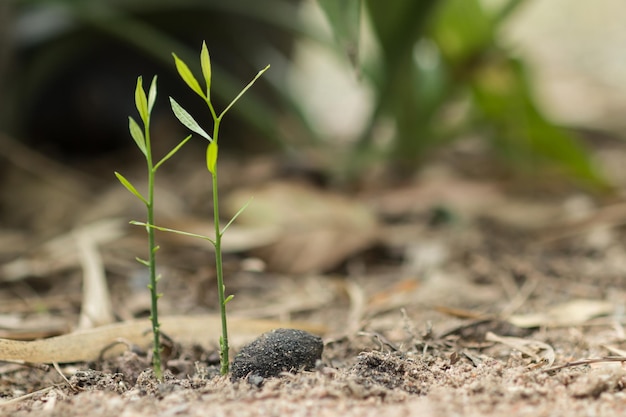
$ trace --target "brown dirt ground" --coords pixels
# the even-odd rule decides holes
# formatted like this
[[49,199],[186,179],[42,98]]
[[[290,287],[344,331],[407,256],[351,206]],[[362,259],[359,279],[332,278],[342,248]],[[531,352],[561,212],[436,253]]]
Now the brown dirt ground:
[[[229,306],[232,315],[303,322],[325,327],[323,360],[312,370],[266,379],[260,387],[217,375],[215,346],[170,345],[165,381],[154,380],[146,352],[131,350],[107,360],[58,366],[64,377],[52,366],[0,364],[0,414],[15,416],[285,416],[371,416],[401,415],[438,416],[541,416],[620,416],[626,407],[626,373],[619,359],[625,353],[624,306],[626,299],[626,249],[623,226],[626,208],[598,201],[561,183],[501,177],[498,171],[476,172],[464,168],[450,151],[418,177],[392,187],[371,185],[344,194],[370,208],[379,222],[378,239],[330,269],[297,275],[274,271],[251,249],[226,254],[227,286],[236,299]],[[47,239],[63,234],[77,217],[100,218],[111,216],[103,201],[119,185],[82,183],[91,198],[84,203],[44,182],[41,172],[24,173],[25,168],[15,161],[4,166],[2,261],[9,262]],[[35,323],[38,332],[50,335],[66,332],[77,323],[81,304],[81,268],[75,264],[60,269],[49,263],[49,271],[1,283],[0,292],[3,325],[18,320],[3,336],[38,337],[24,334],[26,323]],[[164,271],[177,279],[163,279],[162,314],[197,314],[215,311],[211,261],[196,245],[164,246],[163,250]],[[145,317],[148,304],[141,268],[133,263],[133,245],[140,255],[143,243],[126,237],[102,248],[116,320]],[[224,177],[235,171],[237,179],[223,185],[225,194],[251,181],[285,179],[275,161],[262,159],[240,165],[224,161]],[[196,175],[182,168],[164,174],[165,184],[180,184],[181,177],[190,178],[189,184],[175,188],[186,212],[199,212],[204,206],[194,189]],[[117,214],[129,219],[136,214],[122,204]],[[605,359],[562,367],[575,360]]]

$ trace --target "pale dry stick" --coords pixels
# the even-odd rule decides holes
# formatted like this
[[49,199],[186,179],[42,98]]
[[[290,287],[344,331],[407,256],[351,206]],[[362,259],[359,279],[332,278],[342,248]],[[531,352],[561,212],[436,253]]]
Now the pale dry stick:
[[544,368],[543,372],[551,372],[565,368],[584,365],[588,365],[596,363],[602,363],[619,362],[623,363],[626,362],[626,357],[620,357],[622,356],[617,357],[609,356],[611,357],[580,359],[582,360],[568,362],[564,364],[545,369]]
[[47,392],[56,387],[53,385],[24,395],[14,398],[10,400],[2,401],[0,401],[0,407],[6,406],[12,404],[29,399],[39,394],[42,394]]
[[98,250],[97,243],[97,239],[87,230],[83,229],[74,231],[79,258],[83,272],[83,296],[80,316],[78,328],[82,329],[91,328],[107,324],[113,323],[115,320],[111,303],[111,299],[107,284],[103,262]]
[[71,390],[76,392],[77,391],[76,389],[67,378],[63,373],[58,363],[54,362],[52,364],[54,368],[64,381]]
[[350,303],[347,324],[347,333],[351,334],[361,329],[363,319],[364,319],[366,311],[366,306],[367,302],[365,293],[362,287],[352,278],[348,278],[345,282],[345,289],[348,295]]

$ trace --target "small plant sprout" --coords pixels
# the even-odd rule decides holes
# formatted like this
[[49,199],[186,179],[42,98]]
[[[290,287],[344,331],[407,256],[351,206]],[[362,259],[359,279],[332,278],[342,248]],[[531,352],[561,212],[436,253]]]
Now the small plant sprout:
[[218,190],[217,162],[218,154],[218,141],[220,125],[224,116],[243,95],[269,67],[269,65],[260,71],[240,92],[218,116],[210,98],[211,88],[211,64],[208,50],[205,42],[203,42],[200,58],[201,68],[206,88],[203,89],[185,62],[173,53],[176,68],[180,76],[190,89],[203,99],[207,105],[213,120],[213,133],[212,137],[198,124],[192,116],[170,96],[170,101],[172,110],[177,119],[186,127],[209,141],[206,152],[206,166],[212,177],[212,194],[215,234],[215,238],[182,231],[155,226],[151,222],[146,223],[134,222],[136,224],[163,231],[176,233],[203,239],[211,242],[215,249],[215,255],[218,298],[220,310],[222,332],[219,343],[220,347],[220,370],[223,375],[229,373],[229,353],[226,304],[233,298],[232,294],[226,298],[223,274],[221,243],[224,233],[245,208],[247,204],[238,211],[223,228],[220,228],[219,217]]
[[120,173],[115,171],[115,175],[124,187],[145,204],[147,213],[147,220],[145,224],[148,236],[148,260],[137,258],[138,262],[149,268],[150,282],[148,286],[151,294],[151,312],[150,317],[153,334],[153,368],[156,377],[161,381],[163,373],[161,360],[160,337],[160,326],[158,318],[158,300],[161,296],[157,290],[157,284],[160,277],[156,274],[156,253],[159,248],[155,243],[154,228],[150,226],[154,225],[154,194],[155,174],[159,167],[172,156],[190,139],[191,135],[185,138],[166,155],[155,164],[153,159],[150,135],[150,120],[152,109],[156,100],[157,90],[157,77],[154,76],[147,97],[143,88],[141,75],[137,81],[135,92],[135,104],[143,125],[143,130],[133,117],[129,116],[129,131],[137,146],[146,159],[148,174],[148,190],[147,197],[140,193],[135,186]]
[[211,65],[209,53],[205,42],[203,42],[200,57],[201,68],[206,87],[204,91],[185,62],[173,54],[176,67],[181,78],[193,91],[205,101],[213,119],[213,137],[211,138],[199,125],[188,112],[181,107],[174,99],[170,97],[172,111],[182,124],[209,141],[206,153],[206,160],[207,168],[212,177],[212,193],[215,233],[215,239],[211,241],[215,248],[215,256],[218,296],[222,327],[222,334],[220,338],[220,361],[222,374],[227,374],[229,370],[229,352],[226,308],[226,304],[232,299],[232,295],[226,298],[222,264],[221,241],[224,233],[228,227],[245,208],[240,209],[226,225],[223,229],[220,229],[219,216],[217,164],[218,152],[218,142],[220,123],[227,112],[267,69],[269,65],[260,71],[242,90],[219,115],[217,113],[211,101]]

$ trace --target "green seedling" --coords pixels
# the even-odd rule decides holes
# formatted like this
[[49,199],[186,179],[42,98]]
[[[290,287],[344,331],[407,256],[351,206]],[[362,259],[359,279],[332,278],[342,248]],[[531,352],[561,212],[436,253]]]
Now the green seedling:
[[226,107],[221,113],[217,113],[211,101],[211,65],[209,53],[205,42],[203,42],[200,57],[201,70],[205,85],[204,90],[185,62],[173,53],[176,68],[180,76],[190,89],[196,93],[207,105],[213,121],[213,136],[211,137],[190,114],[170,96],[170,102],[173,113],[182,124],[193,132],[208,140],[206,155],[206,166],[212,177],[212,194],[215,234],[214,238],[202,235],[156,226],[150,220],[146,223],[136,222],[132,223],[163,231],[175,233],[207,240],[215,247],[215,253],[218,299],[220,310],[222,333],[219,340],[220,352],[220,372],[226,375],[229,371],[229,350],[226,305],[234,296],[225,296],[225,289],[222,264],[221,240],[226,230],[245,208],[247,204],[238,211],[223,228],[220,227],[219,218],[217,161],[218,157],[218,142],[220,125],[224,116],[243,95],[269,67],[269,65],[260,71],[256,75]]
[[157,94],[157,76],[153,78],[147,97],[143,88],[142,77],[138,77],[135,92],[135,104],[143,125],[143,130],[133,117],[129,116],[129,129],[131,136],[139,149],[146,159],[148,175],[148,184],[147,197],[140,193],[136,187],[120,173],[115,171],[115,175],[122,185],[142,202],[146,206],[147,218],[145,224],[148,236],[148,260],[137,258],[137,261],[149,268],[150,282],[148,286],[151,294],[151,312],[150,317],[153,335],[153,367],[156,378],[162,380],[162,368],[160,342],[160,325],[158,317],[158,299],[163,295],[157,292],[157,284],[160,277],[156,272],[156,253],[159,248],[155,242],[154,221],[154,193],[155,175],[159,167],[170,158],[190,139],[191,135],[185,138],[166,155],[155,164],[153,159],[150,135],[150,118]]

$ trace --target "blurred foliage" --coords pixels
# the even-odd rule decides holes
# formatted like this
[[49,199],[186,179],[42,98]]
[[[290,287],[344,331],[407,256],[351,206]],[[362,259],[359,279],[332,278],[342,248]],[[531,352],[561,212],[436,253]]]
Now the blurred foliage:
[[[360,62],[362,72],[375,91],[376,101],[370,123],[361,136],[357,149],[362,154],[383,153],[387,159],[402,171],[411,171],[434,148],[467,133],[474,132],[487,139],[495,151],[522,170],[531,165],[555,169],[590,187],[606,186],[605,181],[594,168],[588,154],[576,137],[551,123],[540,113],[532,97],[531,87],[524,64],[498,43],[498,33],[507,18],[522,2],[518,0],[502,1],[499,10],[486,10],[479,0],[395,0],[391,2],[364,0],[381,56],[374,62]],[[347,41],[346,36],[357,36],[354,31],[346,32],[345,28],[357,26],[348,20],[360,19],[355,12],[362,0],[343,1],[319,0],[336,34],[340,46],[359,44],[355,40]],[[376,145],[377,126],[383,120],[391,120],[395,129],[393,139],[382,149]],[[470,105],[461,122],[446,121],[445,110],[460,102]],[[355,52],[345,50],[352,61]],[[356,157],[356,161],[369,159]]]
[[[334,30],[336,45],[301,20],[302,0],[89,0],[13,0],[14,16],[24,18],[45,10],[61,14],[66,26],[47,34],[45,39],[19,46],[18,54],[26,65],[16,78],[12,93],[21,100],[15,112],[34,112],[44,119],[23,118],[23,124],[42,126],[43,134],[50,134],[58,120],[73,117],[61,111],[73,107],[69,104],[51,105],[49,99],[38,107],[36,97],[51,80],[66,75],[65,81],[81,82],[80,67],[89,65],[111,76],[121,77],[116,71],[117,66],[128,65],[128,85],[120,86],[119,91],[130,91],[137,74],[148,76],[158,72],[162,87],[170,92],[165,72],[173,75],[170,52],[175,51],[185,61],[196,62],[195,52],[203,39],[207,39],[214,64],[216,100],[229,98],[272,58],[272,68],[258,88],[236,108],[237,117],[261,137],[269,139],[283,149],[321,143],[331,156],[338,154],[329,141],[321,140],[307,118],[302,102],[290,92],[285,82],[294,43],[297,39],[307,39],[342,51],[375,95],[371,117],[341,164],[346,171],[357,174],[381,159],[400,173],[413,172],[431,151],[469,133],[486,139],[495,152],[523,169],[530,161],[565,173],[588,185],[604,185],[579,141],[568,132],[551,124],[539,111],[533,99],[525,65],[498,42],[498,32],[508,17],[515,11],[521,0],[502,0],[500,8],[485,9],[480,0],[317,0]],[[125,133],[125,115],[133,110],[109,103],[112,110],[94,105],[92,120],[108,116]],[[376,58],[366,60],[360,44],[365,20],[375,39]],[[392,126],[392,138],[385,141],[380,140],[380,126]],[[51,90],[47,96],[67,98],[63,90]],[[461,117],[450,118],[451,109],[465,108]],[[112,43],[114,50],[127,52],[117,55],[104,47],[106,42]],[[57,140],[65,138],[67,130],[57,129]],[[143,56],[144,62],[134,62],[135,55]],[[115,132],[99,126],[109,137]]]
[[[176,76],[171,57],[172,51],[188,62],[196,62],[199,45],[205,38],[212,53],[216,83],[212,91],[216,102],[226,104],[265,64],[268,56],[284,64],[272,66],[272,82],[263,80],[258,88],[243,100],[233,113],[242,123],[234,123],[230,133],[235,139],[261,137],[273,141],[274,146],[287,146],[286,133],[280,130],[283,114],[287,113],[297,120],[292,124],[299,127],[301,137],[306,138],[312,135],[305,119],[300,116],[280,80],[284,80],[294,40],[297,36],[316,37],[314,33],[305,33],[306,27],[298,24],[298,0],[269,0],[262,2],[254,0],[94,0],[86,1],[64,0],[12,0],[15,23],[14,82],[8,94],[14,102],[3,115],[3,121],[13,132],[38,144],[49,142],[62,145],[64,154],[80,148],[83,154],[110,150],[126,142],[125,114],[132,112],[132,98],[128,94],[137,75],[151,76],[158,73],[162,89],[172,95],[180,93],[183,98],[188,94]],[[272,147],[266,140],[262,143],[256,149]],[[255,141],[239,139],[247,145]],[[168,109],[166,103],[156,109]],[[191,66],[199,74],[200,68]]]

